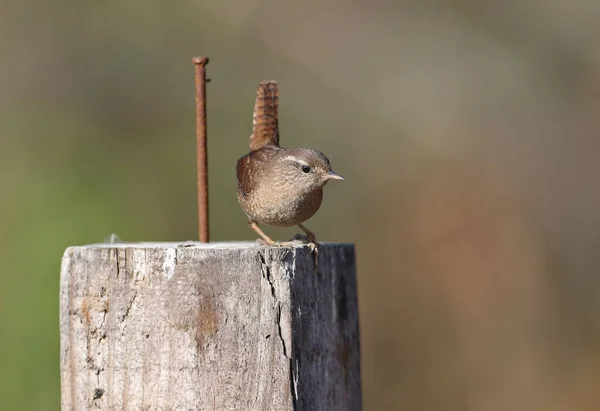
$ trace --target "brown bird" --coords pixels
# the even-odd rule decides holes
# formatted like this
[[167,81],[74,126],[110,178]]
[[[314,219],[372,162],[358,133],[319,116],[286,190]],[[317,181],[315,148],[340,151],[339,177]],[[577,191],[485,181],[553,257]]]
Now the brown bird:
[[253,115],[253,131],[250,137],[250,153],[238,159],[236,171],[238,187],[237,194],[241,207],[249,219],[250,226],[267,245],[286,245],[290,243],[277,243],[267,236],[257,224],[279,227],[288,227],[297,225],[305,232],[309,243],[317,244],[315,235],[302,224],[314,215],[321,205],[323,194],[323,186],[331,179],[344,180],[341,176],[333,172],[328,158],[320,152],[311,148],[283,148],[279,146],[278,107],[279,89],[276,81],[263,81],[258,86]]

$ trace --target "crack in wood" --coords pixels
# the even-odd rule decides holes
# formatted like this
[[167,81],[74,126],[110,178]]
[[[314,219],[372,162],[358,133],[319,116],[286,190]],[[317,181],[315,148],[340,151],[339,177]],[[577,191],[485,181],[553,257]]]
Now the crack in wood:
[[[306,249],[298,247],[292,249],[261,247],[251,244],[211,244],[184,248],[177,243],[73,247],[66,252],[61,273],[61,397],[62,409],[212,409],[216,410],[245,409],[249,411],[273,410],[356,411],[361,410],[357,303],[352,245],[321,244],[318,276],[313,275],[315,267]],[[168,249],[177,249],[167,267],[177,260],[176,276],[168,278],[163,268]],[[204,337],[219,332],[219,337],[198,345],[194,338],[198,329]]]

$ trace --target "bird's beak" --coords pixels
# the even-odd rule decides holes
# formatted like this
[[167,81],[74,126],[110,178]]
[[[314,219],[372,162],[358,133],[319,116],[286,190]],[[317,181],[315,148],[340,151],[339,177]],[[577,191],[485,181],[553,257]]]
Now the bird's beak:
[[345,179],[341,176],[337,174],[332,171],[329,172],[329,173],[325,175],[325,178],[328,179],[344,180]]

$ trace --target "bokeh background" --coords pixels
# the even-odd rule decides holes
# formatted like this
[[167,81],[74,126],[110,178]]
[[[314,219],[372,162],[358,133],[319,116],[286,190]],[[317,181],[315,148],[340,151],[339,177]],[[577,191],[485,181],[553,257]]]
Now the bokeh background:
[[[325,152],[346,182],[328,184],[323,208],[308,224],[322,240],[356,242],[360,297],[364,410],[589,411],[600,410],[600,158],[600,2],[589,0],[554,1],[388,0],[275,1],[271,0],[47,2],[1,0],[0,15],[0,410],[59,410],[58,286],[60,258],[66,246],[100,242],[113,231],[126,241],[196,239],[196,211],[193,55],[210,55],[208,105],[211,232],[213,241],[254,239],[235,200],[234,162],[247,151],[255,89],[260,80],[277,79],[281,90],[280,124],[284,146],[309,145]],[[294,230],[266,230],[279,239],[290,238]]]

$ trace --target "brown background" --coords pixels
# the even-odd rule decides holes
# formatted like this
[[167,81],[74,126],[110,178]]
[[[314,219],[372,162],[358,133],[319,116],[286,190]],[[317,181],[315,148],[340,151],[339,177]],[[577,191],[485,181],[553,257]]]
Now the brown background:
[[[193,55],[210,55],[208,99],[211,225],[213,241],[253,239],[235,199],[234,163],[247,149],[255,87],[263,79],[277,79],[281,89],[281,141],[286,146],[307,145],[324,151],[346,182],[328,184],[322,209],[308,224],[322,240],[357,243],[362,334],[364,410],[500,410],[600,410],[600,312],[597,250],[600,246],[599,133],[600,129],[600,2],[588,0],[557,1],[537,0],[495,2],[466,0],[394,1],[154,1],[52,2],[0,1],[0,309],[0,410],[59,410],[58,274],[61,254],[68,245],[98,242],[113,231],[127,241],[196,239]],[[290,238],[294,230],[266,230],[279,239]]]

